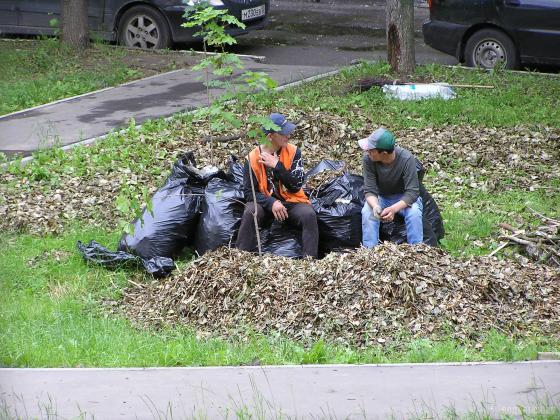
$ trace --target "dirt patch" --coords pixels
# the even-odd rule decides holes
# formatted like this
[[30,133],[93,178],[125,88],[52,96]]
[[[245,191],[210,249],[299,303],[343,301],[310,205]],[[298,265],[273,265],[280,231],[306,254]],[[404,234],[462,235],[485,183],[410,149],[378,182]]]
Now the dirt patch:
[[196,57],[184,52],[148,52],[140,50],[125,49],[126,52],[122,59],[122,60],[126,65],[143,71],[145,75],[156,74],[173,70],[191,67],[193,65],[197,62]]

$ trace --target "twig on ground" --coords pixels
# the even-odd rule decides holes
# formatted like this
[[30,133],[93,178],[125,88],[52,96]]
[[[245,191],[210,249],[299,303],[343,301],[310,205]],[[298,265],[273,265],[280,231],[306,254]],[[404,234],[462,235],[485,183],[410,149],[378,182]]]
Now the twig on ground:
[[497,253],[510,244],[510,242],[508,241],[504,242],[502,242],[496,249],[489,254],[487,255],[490,257],[494,256]]

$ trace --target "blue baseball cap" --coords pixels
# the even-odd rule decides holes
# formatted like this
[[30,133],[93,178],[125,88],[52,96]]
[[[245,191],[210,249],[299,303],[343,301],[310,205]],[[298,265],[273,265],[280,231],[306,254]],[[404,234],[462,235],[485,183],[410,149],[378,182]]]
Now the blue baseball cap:
[[392,150],[395,145],[395,138],[393,134],[389,131],[382,127],[381,127],[376,130],[369,136],[366,138],[357,141],[359,145],[365,152],[372,149],[385,150]]
[[296,127],[296,125],[286,119],[284,115],[277,113],[271,113],[269,119],[275,124],[281,128],[278,130],[271,130],[262,128],[265,134],[276,133],[286,136],[290,135]]

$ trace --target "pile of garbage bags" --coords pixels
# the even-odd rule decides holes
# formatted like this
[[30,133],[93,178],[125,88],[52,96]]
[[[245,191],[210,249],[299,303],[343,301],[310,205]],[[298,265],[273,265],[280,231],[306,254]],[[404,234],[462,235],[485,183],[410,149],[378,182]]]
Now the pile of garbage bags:
[[[150,210],[145,209],[141,217],[133,222],[133,233],[123,235],[115,253],[94,241],[84,244],[78,241],[78,247],[85,260],[108,267],[127,265],[141,266],[155,277],[167,276],[175,267],[173,260],[187,247],[193,247],[199,255],[223,246],[234,246],[245,207],[243,188],[243,163],[232,157],[227,172],[214,167],[201,170],[197,168],[193,152],[181,156],[174,165],[170,175],[162,187],[153,195]],[[317,216],[319,232],[319,255],[353,249],[360,246],[362,238],[361,211],[365,201],[363,189],[363,177],[342,171],[345,162],[339,161],[323,160],[305,175],[311,177],[325,171],[337,172],[335,176],[314,189],[306,190]],[[260,231],[263,252],[294,258],[302,258],[302,245],[301,230],[283,222],[273,221],[267,226],[263,226]],[[437,204],[422,184],[420,188],[424,209],[424,243],[437,247],[439,241],[444,235],[443,221]],[[397,215],[392,223],[381,223],[380,240],[401,243],[406,242],[406,228],[403,218]],[[424,175],[424,167],[417,161],[417,167],[420,183]]]

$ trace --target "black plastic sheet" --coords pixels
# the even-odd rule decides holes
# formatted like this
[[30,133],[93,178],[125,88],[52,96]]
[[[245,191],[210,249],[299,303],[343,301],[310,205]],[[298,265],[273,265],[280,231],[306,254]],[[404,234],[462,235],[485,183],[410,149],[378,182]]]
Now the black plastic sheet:
[[146,271],[156,277],[166,277],[175,267],[174,261],[170,258],[164,257],[155,257],[147,259],[121,251],[112,252],[105,247],[93,240],[86,245],[79,241],[77,243],[77,248],[82,255],[85,261],[108,268],[113,268],[134,267],[143,266]]

